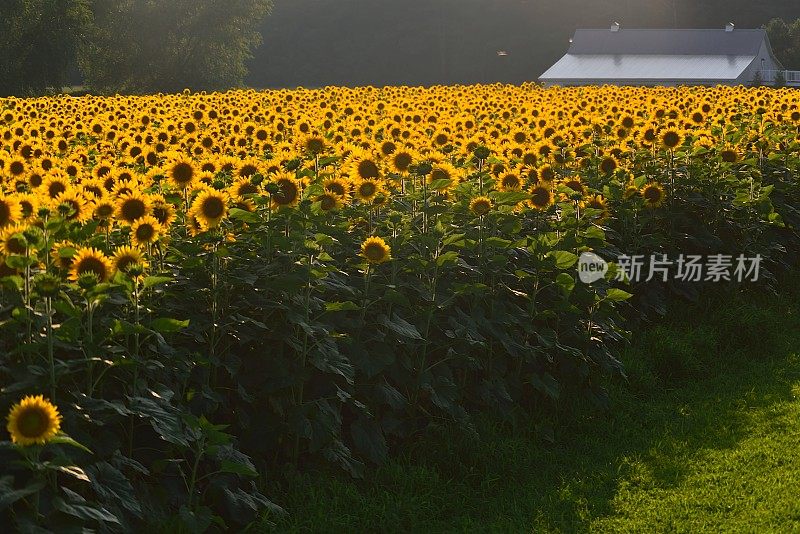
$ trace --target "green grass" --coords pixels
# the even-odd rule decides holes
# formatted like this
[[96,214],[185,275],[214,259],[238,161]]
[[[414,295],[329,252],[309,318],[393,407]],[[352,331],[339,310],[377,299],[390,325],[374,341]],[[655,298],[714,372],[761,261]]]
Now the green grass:
[[548,445],[539,440],[532,424],[502,425],[486,419],[477,423],[474,431],[455,429],[435,431],[407,449],[406,453],[359,481],[324,473],[299,475],[269,493],[291,513],[274,527],[275,531],[358,532],[448,532],[452,531],[511,532],[658,532],[667,531],[782,532],[800,529],[800,350],[800,291],[792,289],[782,298],[764,294],[730,297],[700,306],[675,305],[670,320],[640,331],[623,355],[629,374],[628,383],[611,384],[613,408],[609,415],[571,408],[560,422],[554,443]]

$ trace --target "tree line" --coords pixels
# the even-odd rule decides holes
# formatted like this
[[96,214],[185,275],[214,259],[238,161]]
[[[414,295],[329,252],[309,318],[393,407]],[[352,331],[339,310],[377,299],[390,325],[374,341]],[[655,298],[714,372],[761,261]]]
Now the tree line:
[[75,0],[3,0],[0,4],[0,95],[27,95],[60,92],[77,74],[93,92],[110,93],[176,92],[185,88],[213,90],[242,86],[247,74],[247,62],[261,41],[260,25],[271,8],[272,0]]

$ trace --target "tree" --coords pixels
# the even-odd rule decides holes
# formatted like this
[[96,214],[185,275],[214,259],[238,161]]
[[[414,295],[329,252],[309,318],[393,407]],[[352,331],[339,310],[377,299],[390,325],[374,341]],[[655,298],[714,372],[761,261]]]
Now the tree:
[[43,93],[47,90],[61,91],[66,83],[69,67],[74,64],[76,52],[88,32],[92,22],[92,17],[88,0],[3,0],[0,4],[0,95],[13,95],[24,96]]
[[262,42],[258,27],[271,8],[272,0],[228,0],[224,2],[211,0],[94,0],[94,15],[97,28],[80,54],[80,63],[88,84],[94,90],[102,92],[175,92],[187,88],[195,90],[218,90],[242,85],[247,74],[246,62],[252,57],[252,50]]
[[786,69],[800,69],[800,18],[789,24],[781,18],[774,18],[765,27],[769,36],[773,51],[778,59]]

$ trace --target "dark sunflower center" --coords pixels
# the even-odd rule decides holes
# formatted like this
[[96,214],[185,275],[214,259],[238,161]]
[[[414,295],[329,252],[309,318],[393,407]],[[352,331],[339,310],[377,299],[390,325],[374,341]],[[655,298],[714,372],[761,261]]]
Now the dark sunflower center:
[[15,161],[10,164],[9,169],[12,175],[16,176],[22,174],[24,171],[24,166],[23,162]]
[[178,164],[174,167],[172,172],[173,178],[177,183],[182,184],[187,183],[191,181],[194,173],[192,166],[187,163],[183,162]]
[[645,190],[643,197],[647,200],[653,202],[658,202],[661,198],[661,192],[658,188],[654,187],[650,187]]
[[396,148],[395,144],[391,142],[387,142],[382,145],[381,150],[383,154],[387,156],[395,152]]
[[412,163],[412,159],[410,155],[406,153],[398,154],[394,161],[397,169],[403,171],[407,169],[410,165]]
[[129,266],[135,264],[137,260],[132,256],[128,255],[120,257],[117,261],[117,269],[120,271],[125,272]]
[[611,158],[605,158],[601,163],[600,167],[603,172],[609,173],[615,170],[617,166],[615,161]]
[[44,435],[48,428],[49,424],[49,417],[39,409],[34,407],[26,410],[20,414],[17,423],[18,428],[20,433],[26,438],[34,439]]
[[371,243],[366,246],[364,250],[364,254],[367,259],[371,261],[381,261],[384,257],[385,252],[383,246],[378,243]]
[[665,134],[663,139],[664,143],[667,147],[673,148],[677,146],[680,141],[680,137],[678,133],[670,131]]
[[238,194],[241,195],[254,194],[258,192],[258,188],[254,185],[250,183],[245,183],[240,186],[238,190]]
[[34,173],[29,176],[28,180],[29,184],[33,187],[38,187],[42,182],[42,177],[40,174]]
[[504,187],[509,188],[516,188],[521,185],[519,179],[516,175],[508,175],[503,178],[502,183]]
[[6,243],[6,247],[9,252],[16,255],[20,255],[25,254],[26,248],[26,244],[24,240],[20,238],[16,237],[10,237]]
[[336,206],[336,201],[334,197],[330,195],[325,195],[321,197],[321,208],[326,211],[332,209]]
[[81,260],[76,269],[79,276],[88,273],[93,273],[97,275],[100,280],[106,280],[106,265],[98,258],[90,256]]
[[137,227],[136,234],[136,238],[140,241],[144,241],[146,242],[151,240],[155,234],[155,230],[152,225],[148,224],[142,224]]
[[359,191],[363,197],[369,197],[375,194],[376,190],[376,185],[371,182],[363,182],[359,187]]
[[308,151],[314,154],[318,154],[324,150],[324,142],[320,139],[315,138],[308,140],[306,146]]
[[361,162],[358,166],[358,173],[361,178],[377,178],[379,173],[378,167],[374,162],[369,160],[366,160]]
[[225,207],[224,201],[217,197],[209,197],[203,202],[202,207],[202,212],[204,216],[211,219],[215,219],[219,218],[223,215]]
[[121,210],[123,218],[128,221],[134,221],[144,216],[146,211],[145,203],[139,199],[129,199],[124,202]]
[[63,183],[59,182],[53,182],[48,189],[48,193],[52,199],[54,198],[63,192],[66,191],[66,187]]
[[338,195],[343,196],[345,193],[345,189],[343,185],[340,183],[336,182],[334,183],[328,184],[327,189],[332,192]]
[[446,180],[450,178],[449,174],[444,170],[442,169],[434,169],[431,174],[431,179],[432,181],[441,180]]
[[246,164],[240,169],[239,174],[240,176],[245,177],[249,177],[255,174],[256,174],[257,170],[258,170],[255,166],[250,164]]
[[294,202],[298,195],[298,189],[295,183],[288,180],[281,180],[279,183],[280,189],[273,197],[278,204],[286,205]]
[[731,163],[736,161],[737,157],[737,153],[735,151],[729,150],[724,150],[721,154],[722,159],[723,161]]
[[7,225],[10,221],[11,217],[11,209],[9,205],[4,201],[0,201],[0,227]]
[[549,205],[550,199],[549,191],[543,188],[536,188],[532,194],[531,202],[538,207],[544,207]]

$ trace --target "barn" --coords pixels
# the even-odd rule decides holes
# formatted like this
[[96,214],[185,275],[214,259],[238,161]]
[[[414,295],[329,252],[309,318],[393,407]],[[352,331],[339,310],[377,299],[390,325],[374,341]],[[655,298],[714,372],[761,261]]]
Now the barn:
[[538,79],[546,86],[600,85],[604,84],[658,86],[697,85],[748,85],[756,83],[772,84],[782,77],[788,86],[800,86],[800,71],[786,71],[774,55],[766,31],[762,29],[736,29],[732,23],[721,29],[623,29],[616,23],[609,29],[580,29],[576,31],[566,54]]

